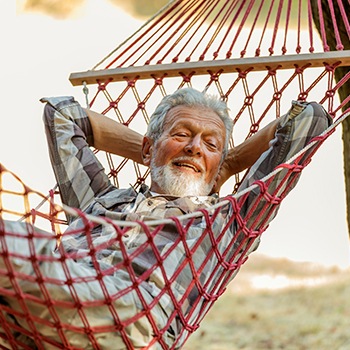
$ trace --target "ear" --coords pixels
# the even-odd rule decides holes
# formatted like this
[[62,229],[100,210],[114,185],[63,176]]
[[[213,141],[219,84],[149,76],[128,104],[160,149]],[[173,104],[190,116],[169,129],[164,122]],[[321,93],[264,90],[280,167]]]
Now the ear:
[[142,152],[143,164],[146,166],[150,166],[154,143],[153,140],[146,136],[144,136],[142,146]]

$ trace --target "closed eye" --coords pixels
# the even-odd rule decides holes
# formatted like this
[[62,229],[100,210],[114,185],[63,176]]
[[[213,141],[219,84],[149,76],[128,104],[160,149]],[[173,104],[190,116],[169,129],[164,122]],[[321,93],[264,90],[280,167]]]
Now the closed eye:
[[179,133],[177,133],[173,135],[174,137],[183,138],[189,137],[189,135],[187,133],[183,132]]
[[206,143],[209,147],[213,149],[217,149],[218,147],[216,142],[214,141],[206,141]]

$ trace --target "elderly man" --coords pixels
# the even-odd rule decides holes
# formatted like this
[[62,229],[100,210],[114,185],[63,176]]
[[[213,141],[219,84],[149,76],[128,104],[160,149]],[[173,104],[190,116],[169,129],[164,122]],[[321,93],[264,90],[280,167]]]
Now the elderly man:
[[[47,103],[44,114],[50,156],[55,175],[58,182],[63,204],[80,209],[85,213],[121,221],[145,221],[176,217],[210,207],[220,201],[217,193],[221,186],[230,176],[252,166],[240,189],[246,188],[256,180],[262,178],[305,146],[310,139],[325,130],[332,120],[318,104],[294,102],[290,112],[270,124],[244,143],[229,150],[228,143],[232,128],[226,104],[215,98],[189,88],[179,90],[163,99],[152,116],[145,137],[116,122],[89,110],[84,110],[71,97],[42,99]],[[28,300],[28,308],[42,319],[51,320],[58,314],[61,323],[57,326],[42,325],[40,335],[47,342],[63,343],[67,338],[71,345],[86,349],[97,346],[108,349],[142,348],[147,347],[154,349],[169,348],[176,342],[176,349],[181,346],[188,333],[183,329],[185,323],[192,324],[205,304],[209,292],[215,291],[222,268],[221,259],[235,256],[236,262],[256,248],[258,241],[250,245],[242,233],[236,234],[238,226],[232,206],[228,202],[212,220],[210,233],[206,228],[205,217],[193,220],[185,235],[179,232],[175,222],[163,226],[151,233],[140,224],[122,232],[107,223],[91,225],[84,217],[69,216],[70,227],[63,236],[58,253],[51,238],[35,239],[36,254],[56,257],[63,252],[68,257],[64,262],[45,260],[40,263],[41,276],[52,278],[46,287],[54,303],[73,303],[74,307],[52,311],[47,305]],[[151,183],[149,188],[144,184],[137,193],[133,188],[119,189],[112,185],[90,147],[91,146],[126,157],[150,167]],[[8,250],[30,254],[27,241],[9,236],[7,240]],[[29,226],[4,221],[4,229],[26,235]],[[45,299],[37,284],[23,282],[23,292]],[[16,270],[34,275],[36,271],[22,261],[16,260]],[[240,214],[244,216],[256,194],[253,190],[248,196]],[[19,308],[13,297],[5,300],[14,310]],[[67,280],[67,270],[70,279],[75,281],[73,292],[71,285],[61,282]],[[27,322],[18,318],[16,322],[28,329]],[[277,175],[271,187],[277,188],[280,179]],[[8,280],[0,281],[7,288],[12,288]],[[106,302],[95,307],[93,302],[102,300]],[[94,332],[81,332],[88,325]],[[136,277],[131,279],[129,272],[131,267]],[[219,237],[214,245],[212,237]],[[24,342],[30,343],[29,335]]]

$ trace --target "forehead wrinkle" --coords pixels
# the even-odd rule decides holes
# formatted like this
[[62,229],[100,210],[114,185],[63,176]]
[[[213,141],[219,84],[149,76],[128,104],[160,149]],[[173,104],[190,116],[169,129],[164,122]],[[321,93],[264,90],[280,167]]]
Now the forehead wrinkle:
[[[168,114],[166,115],[163,126],[163,132],[166,129],[172,130],[175,128],[179,128],[183,127],[188,129],[203,130],[203,125],[205,126],[204,133],[209,134],[218,135],[221,139],[223,131],[224,136],[226,133],[225,126],[223,122],[219,116],[215,112],[210,109],[203,109],[204,111],[207,110],[215,114],[216,118],[215,119],[210,116],[203,116],[201,121],[198,119],[199,115],[198,116],[194,116],[187,110],[176,113],[178,111],[172,111],[176,108],[174,108],[167,113],[171,111],[176,112],[170,115]],[[209,126],[206,128],[207,122],[211,122],[218,128],[216,129]],[[182,118],[181,120],[177,119],[176,114],[180,113]]]

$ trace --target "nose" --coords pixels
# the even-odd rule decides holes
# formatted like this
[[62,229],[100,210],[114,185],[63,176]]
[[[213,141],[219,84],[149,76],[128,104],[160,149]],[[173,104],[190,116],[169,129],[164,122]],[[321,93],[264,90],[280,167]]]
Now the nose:
[[185,152],[190,155],[193,156],[200,156],[202,153],[202,147],[201,140],[199,136],[195,136],[188,142],[184,148]]

